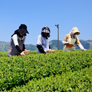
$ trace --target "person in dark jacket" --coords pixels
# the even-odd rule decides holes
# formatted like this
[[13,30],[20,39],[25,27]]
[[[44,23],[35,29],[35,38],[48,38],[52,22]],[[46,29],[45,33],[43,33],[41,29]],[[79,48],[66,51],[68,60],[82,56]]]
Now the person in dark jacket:
[[19,29],[15,30],[14,34],[11,36],[11,39],[8,52],[8,57],[16,55],[25,55],[24,52],[21,52],[27,50],[25,48],[25,44],[24,44],[26,37],[27,32],[29,35],[28,29],[27,31],[27,26],[25,24],[21,24],[19,27]]

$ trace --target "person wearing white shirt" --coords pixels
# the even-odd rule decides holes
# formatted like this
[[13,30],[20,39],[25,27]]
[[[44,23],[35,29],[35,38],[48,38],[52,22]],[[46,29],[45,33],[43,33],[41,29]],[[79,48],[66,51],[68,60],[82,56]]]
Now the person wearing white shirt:
[[49,50],[51,50],[49,44],[49,40],[48,39],[50,36],[50,31],[49,27],[43,27],[41,33],[37,38],[37,45],[36,45],[38,49],[38,53],[45,53]]
[[19,30],[18,28],[11,37],[11,39],[8,52],[8,57],[16,55],[25,55],[24,52],[21,52],[27,50],[25,48],[25,44],[24,44],[26,37],[26,33],[30,34],[29,33],[27,29],[27,26],[24,24],[22,24],[19,26]]

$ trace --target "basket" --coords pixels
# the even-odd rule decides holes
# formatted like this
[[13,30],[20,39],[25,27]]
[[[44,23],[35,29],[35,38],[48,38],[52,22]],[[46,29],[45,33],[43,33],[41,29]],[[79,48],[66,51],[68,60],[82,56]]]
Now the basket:
[[54,50],[49,50],[45,53],[54,53],[56,51]]
[[26,55],[31,51],[29,50],[25,50],[27,51],[23,51],[25,55]]

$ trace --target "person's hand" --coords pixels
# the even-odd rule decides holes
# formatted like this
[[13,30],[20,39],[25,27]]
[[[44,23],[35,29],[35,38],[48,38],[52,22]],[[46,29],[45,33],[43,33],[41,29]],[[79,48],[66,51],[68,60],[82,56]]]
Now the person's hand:
[[87,49],[84,49],[85,52]]
[[21,56],[25,56],[24,52],[21,52],[20,54]]
[[25,48],[24,51],[27,51]]

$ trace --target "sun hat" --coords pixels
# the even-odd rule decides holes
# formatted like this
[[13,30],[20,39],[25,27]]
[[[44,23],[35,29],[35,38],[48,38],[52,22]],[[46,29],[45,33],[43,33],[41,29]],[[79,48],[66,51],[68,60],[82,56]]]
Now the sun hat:
[[21,24],[19,27],[19,29],[25,29],[26,31],[26,33],[30,34],[29,33],[27,29],[27,26],[25,24]]
[[[41,32],[42,36],[46,38],[47,40],[49,36],[50,38],[50,28],[46,26],[42,28]],[[44,33],[47,33],[47,36],[44,35]]]
[[18,29],[17,32],[22,34],[26,34],[28,32],[24,29]]
[[72,34],[78,33],[76,34],[79,35],[80,33],[77,27],[73,27],[72,30]]

